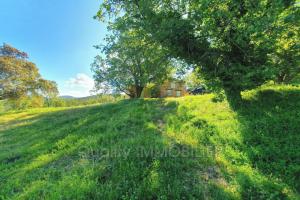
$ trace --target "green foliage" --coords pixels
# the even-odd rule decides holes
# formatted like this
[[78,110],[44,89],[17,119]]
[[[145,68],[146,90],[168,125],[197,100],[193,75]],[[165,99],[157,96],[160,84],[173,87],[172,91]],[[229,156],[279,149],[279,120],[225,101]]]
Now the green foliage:
[[7,107],[7,110],[21,110],[31,108],[36,108],[43,107],[44,105],[44,98],[41,96],[34,96],[30,95],[32,96],[22,96],[16,99],[12,99],[8,100],[5,106]]
[[298,85],[300,84],[300,74],[299,74],[291,80],[291,84]]
[[23,52],[9,45],[4,43],[2,47],[1,45],[0,51],[0,55],[4,57],[10,57],[18,59],[27,59],[28,57],[27,53],[25,52]]
[[58,92],[56,83],[53,81],[49,81],[41,78],[38,69],[35,64],[27,60],[28,57],[26,53],[18,50],[4,43],[0,48],[0,99],[8,99],[17,103],[14,104],[17,105],[24,99],[28,99],[32,98],[34,102],[31,103],[36,104],[41,104],[36,102],[37,96],[41,96],[38,98],[42,99],[41,95],[49,98],[57,96]]
[[298,22],[300,21],[300,10],[298,5],[298,8],[294,7],[291,7],[284,12],[279,16],[279,20],[277,20],[277,26],[282,32],[280,36],[276,40],[276,49],[272,56],[272,60],[276,67],[277,71],[276,82],[281,83],[291,83],[300,73],[300,46],[299,42],[300,36],[300,27]]
[[124,31],[120,31],[118,27],[114,27],[114,37],[107,38],[108,42],[102,49],[106,57],[96,56],[92,69],[95,74],[94,76],[98,89],[104,89],[109,88],[118,92],[122,92],[133,98],[139,98],[145,86],[149,83],[160,83],[169,75],[171,66],[170,61],[163,48],[159,45],[150,41],[137,29],[132,29]]
[[197,88],[197,87],[205,85],[205,80],[201,79],[200,75],[196,72],[198,71],[194,71],[190,73],[189,73],[185,76],[184,80],[186,84],[187,88],[192,89]]
[[158,98],[160,94],[160,88],[159,86],[161,85],[150,83],[152,84],[147,84],[143,91],[142,95],[140,96],[145,97]]
[[124,0],[108,0],[103,2],[97,18],[103,20],[106,16],[110,17],[110,23],[121,23],[128,27],[138,27],[148,33],[149,37],[168,49],[170,54],[175,58],[181,58],[199,70],[205,79],[217,88],[224,88],[227,95],[231,95],[240,100],[240,91],[257,87],[269,80],[290,80],[299,70],[299,9],[294,0],[275,0],[271,1],[251,0],[185,0],[181,1],[173,0],[159,0],[155,1],[143,0],[138,1]]
[[48,108],[27,110],[26,112],[10,112],[0,115],[0,198],[7,199],[150,199],[299,199],[300,190],[299,179],[300,137],[299,133],[300,123],[300,88],[291,86],[269,86],[242,93],[245,106],[233,112],[226,101],[214,103],[212,94],[179,98],[139,100],[125,100],[109,104],[76,108]]

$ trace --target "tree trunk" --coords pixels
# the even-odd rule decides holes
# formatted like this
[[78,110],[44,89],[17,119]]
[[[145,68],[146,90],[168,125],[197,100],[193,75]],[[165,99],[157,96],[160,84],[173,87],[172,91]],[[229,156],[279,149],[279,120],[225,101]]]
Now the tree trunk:
[[242,101],[241,90],[236,89],[232,88],[224,88],[225,92],[225,94],[230,105],[232,109],[236,110],[237,109],[241,107],[242,103]]
[[143,90],[145,88],[141,86],[136,86],[136,98],[140,98]]
[[277,78],[276,82],[280,84],[284,83],[285,82],[286,74],[281,74],[277,76]]

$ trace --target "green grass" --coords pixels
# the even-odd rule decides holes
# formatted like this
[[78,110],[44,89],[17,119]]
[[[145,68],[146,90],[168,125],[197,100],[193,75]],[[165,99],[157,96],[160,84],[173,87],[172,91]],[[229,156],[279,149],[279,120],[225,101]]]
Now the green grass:
[[213,95],[193,96],[175,99],[161,99],[127,100],[104,105],[73,108],[46,108],[0,114],[0,199],[256,199],[299,199],[300,183],[300,89],[292,86],[274,86],[270,88],[264,88],[243,93],[243,108],[233,111],[226,102],[213,102]]

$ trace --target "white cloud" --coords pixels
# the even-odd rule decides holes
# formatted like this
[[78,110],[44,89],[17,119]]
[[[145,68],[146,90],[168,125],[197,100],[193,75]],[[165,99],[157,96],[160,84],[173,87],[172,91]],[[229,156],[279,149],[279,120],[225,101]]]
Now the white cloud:
[[63,89],[60,91],[60,95],[68,95],[76,97],[83,97],[91,95],[91,91],[94,87],[94,80],[89,76],[83,73],[79,73],[74,77],[73,77],[66,81],[65,82]]
[[94,87],[94,80],[90,77],[87,75],[83,73],[78,73],[75,78],[70,78],[66,83],[71,87],[80,87],[84,88],[91,89]]

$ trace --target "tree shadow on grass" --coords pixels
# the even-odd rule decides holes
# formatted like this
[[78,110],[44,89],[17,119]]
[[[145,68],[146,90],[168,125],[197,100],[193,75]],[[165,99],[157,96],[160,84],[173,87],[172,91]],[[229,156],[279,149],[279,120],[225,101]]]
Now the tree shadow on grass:
[[242,134],[245,146],[244,150],[247,154],[251,162],[253,168],[257,169],[265,179],[254,179],[246,173],[240,175],[240,183],[243,187],[242,197],[246,199],[252,198],[259,199],[264,199],[268,197],[283,199],[288,198],[286,188],[290,188],[295,194],[300,193],[300,126],[300,90],[265,90],[259,91],[253,98],[244,100],[243,106],[236,110],[240,124],[242,125]]
[[[214,127],[209,125],[205,120],[195,118],[183,107],[179,108],[176,102],[168,102],[161,100],[126,100],[116,103],[99,106],[71,109],[41,114],[30,118],[27,122],[0,131],[1,144],[0,162],[0,198],[43,199],[137,199],[232,199],[232,197],[216,184],[207,179],[218,180],[219,174],[216,169],[210,166],[214,165],[214,153],[210,148],[209,139],[207,145],[200,148],[177,138],[166,129],[176,130],[176,126],[183,130],[182,125],[192,124],[195,129],[200,129],[204,132],[209,131],[214,134]],[[203,138],[196,138],[197,143]]]

